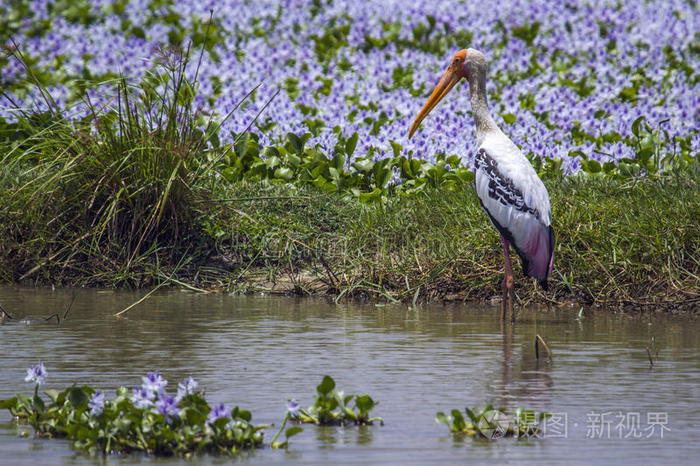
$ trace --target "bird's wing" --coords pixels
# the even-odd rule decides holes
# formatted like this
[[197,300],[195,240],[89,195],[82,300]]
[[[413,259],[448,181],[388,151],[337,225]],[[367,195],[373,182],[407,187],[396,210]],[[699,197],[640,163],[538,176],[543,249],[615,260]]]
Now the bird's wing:
[[475,158],[476,191],[482,206],[487,212],[495,226],[514,246],[523,262],[523,268],[528,275],[535,277],[542,283],[549,276],[554,240],[551,219],[549,198],[545,187],[530,164],[517,147],[508,138],[498,136],[484,139]]

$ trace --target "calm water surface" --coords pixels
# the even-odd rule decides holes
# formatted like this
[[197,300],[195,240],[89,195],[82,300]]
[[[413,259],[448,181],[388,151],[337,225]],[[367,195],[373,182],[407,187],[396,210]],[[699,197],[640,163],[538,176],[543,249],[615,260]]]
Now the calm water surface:
[[[139,304],[123,318],[112,317],[143,294],[78,290],[68,318],[59,325],[43,322],[53,312],[64,312],[73,292],[0,287],[0,304],[16,318],[0,325],[0,399],[33,389],[23,380],[26,368],[43,358],[50,374],[46,388],[63,389],[74,381],[106,389],[111,397],[118,386],[135,387],[146,372],[159,369],[175,390],[177,382],[191,375],[206,389],[209,400],[251,410],[254,423],[281,422],[287,398],[294,397],[304,406],[310,406],[317,383],[328,373],[346,393],[367,393],[380,403],[373,413],[385,418],[385,426],[337,428],[306,426],[287,451],[259,450],[238,456],[232,461],[254,464],[290,462],[300,464],[453,464],[464,462],[561,464],[566,463],[698,463],[700,424],[700,320],[687,316],[627,315],[588,311],[579,319],[578,307],[565,310],[529,309],[522,312],[513,331],[502,330],[496,306],[435,305],[408,310],[405,306],[339,305],[320,299],[210,295],[167,292]],[[511,409],[519,406],[553,412],[560,422],[542,439],[526,441],[507,439],[491,442],[455,438],[433,420],[436,412],[489,403]],[[72,450],[67,441],[21,438],[7,410],[0,413],[1,464],[180,463],[179,459],[158,459],[135,455],[92,458]],[[533,342],[539,332],[555,354],[551,364],[536,361]],[[228,457],[201,456],[189,462],[193,464],[216,464],[232,462]],[[646,347],[659,352],[651,369]]]

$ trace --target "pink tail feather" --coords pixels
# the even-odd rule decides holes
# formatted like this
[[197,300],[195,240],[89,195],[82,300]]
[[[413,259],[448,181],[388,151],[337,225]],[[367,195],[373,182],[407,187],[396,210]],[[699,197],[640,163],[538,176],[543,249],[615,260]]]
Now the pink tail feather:
[[547,279],[551,273],[553,266],[553,252],[555,240],[554,232],[551,226],[538,225],[530,229],[522,245],[518,245],[517,250],[523,262],[524,269],[528,276],[536,278],[543,288],[547,289]]

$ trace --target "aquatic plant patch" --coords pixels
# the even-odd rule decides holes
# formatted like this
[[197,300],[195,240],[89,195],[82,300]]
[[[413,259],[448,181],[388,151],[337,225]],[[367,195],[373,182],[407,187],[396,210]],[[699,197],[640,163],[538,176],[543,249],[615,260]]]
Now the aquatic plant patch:
[[449,416],[440,411],[436,415],[436,422],[446,425],[452,433],[464,435],[475,438],[485,438],[491,440],[507,437],[513,437],[519,439],[538,438],[542,433],[542,423],[552,414],[548,413],[536,413],[532,410],[516,409],[512,414],[508,414],[502,409],[494,409],[492,405],[488,404],[481,411],[476,407],[472,409],[465,408],[466,419],[460,410],[454,408]]
[[[287,407],[289,420],[300,423],[311,423],[319,425],[345,425],[349,424],[362,425],[372,425],[375,421],[383,425],[383,419],[379,417],[371,417],[370,413],[378,404],[367,394],[361,395],[345,394],[335,388],[335,382],[332,377],[326,375],[317,387],[317,393],[314,397],[314,403],[307,409],[301,408],[295,399],[290,400]],[[349,405],[353,401],[353,406]]]
[[[123,387],[117,388],[115,397],[109,399],[106,393],[88,386],[73,385],[62,391],[48,389],[39,394],[39,387],[46,383],[47,371],[41,360],[38,365],[29,368],[25,380],[34,384],[34,396],[22,394],[0,401],[0,409],[6,409],[21,422],[30,425],[38,437],[70,439],[75,448],[89,452],[105,454],[139,452],[162,456],[176,455],[186,457],[199,453],[218,453],[233,454],[245,449],[264,447],[263,431],[271,425],[253,425],[251,413],[238,407],[228,408],[224,404],[210,405],[198,388],[197,382],[191,377],[179,383],[176,394],[169,394],[166,388],[169,383],[156,371],[142,377],[142,384],[132,390]],[[295,428],[286,430],[286,441],[276,441],[282,428],[269,445],[275,449],[288,446],[288,439],[302,430]]]

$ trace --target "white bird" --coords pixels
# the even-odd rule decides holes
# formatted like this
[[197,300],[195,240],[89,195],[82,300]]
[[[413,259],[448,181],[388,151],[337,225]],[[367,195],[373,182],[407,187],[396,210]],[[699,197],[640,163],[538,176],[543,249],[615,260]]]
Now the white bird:
[[510,314],[510,320],[514,320],[512,287],[514,282],[508,246],[513,245],[521,259],[523,271],[529,276],[536,278],[542,287],[547,291],[547,280],[552,271],[555,237],[551,222],[550,203],[547,190],[531,165],[518,147],[499,129],[488,110],[485,84],[486,78],[486,59],[482,53],[473,49],[466,49],[456,53],[447,69],[411,127],[409,134],[410,139],[422,121],[439,102],[463,77],[469,82],[471,108],[476,126],[478,149],[474,162],[476,191],[481,204],[500,234],[505,262],[505,276],[501,285],[503,296],[501,307],[501,319],[505,319],[506,309]]

